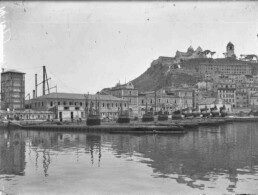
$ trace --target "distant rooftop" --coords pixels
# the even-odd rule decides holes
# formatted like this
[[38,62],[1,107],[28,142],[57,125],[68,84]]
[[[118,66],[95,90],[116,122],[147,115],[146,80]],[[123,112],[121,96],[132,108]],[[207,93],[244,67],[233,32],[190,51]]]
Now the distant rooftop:
[[26,74],[24,73],[13,69],[5,70],[3,69],[2,74],[7,73],[15,73]]

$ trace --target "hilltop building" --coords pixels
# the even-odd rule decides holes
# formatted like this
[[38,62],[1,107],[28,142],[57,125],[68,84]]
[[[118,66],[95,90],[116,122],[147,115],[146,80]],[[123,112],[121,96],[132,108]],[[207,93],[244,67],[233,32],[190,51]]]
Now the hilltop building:
[[182,62],[186,60],[197,58],[206,58],[206,56],[203,52],[202,48],[199,46],[195,51],[192,46],[190,46],[187,51],[188,52],[183,52],[177,51],[175,57],[175,62]]
[[17,110],[23,110],[25,105],[25,73],[14,70],[10,70],[4,71],[4,68],[1,74],[1,109],[6,110],[6,109]]

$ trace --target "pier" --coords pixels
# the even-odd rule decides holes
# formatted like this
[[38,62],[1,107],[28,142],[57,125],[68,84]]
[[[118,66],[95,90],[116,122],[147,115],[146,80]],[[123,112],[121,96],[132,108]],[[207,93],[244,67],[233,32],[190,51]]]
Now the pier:
[[94,125],[90,126],[85,124],[84,122],[78,123],[59,123],[43,122],[39,123],[23,121],[12,121],[9,123],[2,123],[1,126],[5,126],[9,128],[17,128],[29,130],[33,130],[64,131],[80,131],[84,132],[107,133],[133,133],[164,134],[183,134],[192,129],[196,129],[200,126],[214,126],[224,124],[230,122],[258,122],[258,117],[242,117],[226,118],[216,117],[214,118],[193,118],[177,120],[158,121],[148,122],[132,121],[128,124],[119,124],[114,121],[106,122],[102,122],[101,125]]

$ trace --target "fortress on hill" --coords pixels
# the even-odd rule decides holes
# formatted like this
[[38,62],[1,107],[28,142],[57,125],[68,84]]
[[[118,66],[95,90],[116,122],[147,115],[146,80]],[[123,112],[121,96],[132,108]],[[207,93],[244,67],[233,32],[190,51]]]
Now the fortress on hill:
[[[175,67],[177,68],[182,66],[189,61],[194,63],[199,62],[199,61],[203,63],[204,62],[209,63],[214,61],[213,57],[216,52],[215,51],[207,50],[203,50],[200,46],[195,50],[191,45],[187,50],[186,52],[178,51],[176,51],[175,57],[171,57],[161,56],[157,59],[152,62],[150,66],[157,65],[157,64],[170,66],[174,68]],[[240,59],[237,59],[235,52],[235,47],[233,43],[229,42],[226,46],[226,52],[224,53],[223,54],[225,58],[219,58],[219,61],[228,64],[226,63],[230,62],[230,64],[237,62],[238,64],[244,62],[250,62],[257,63],[258,59],[256,55],[250,54],[252,55],[240,55]],[[242,63],[245,64],[247,63]]]

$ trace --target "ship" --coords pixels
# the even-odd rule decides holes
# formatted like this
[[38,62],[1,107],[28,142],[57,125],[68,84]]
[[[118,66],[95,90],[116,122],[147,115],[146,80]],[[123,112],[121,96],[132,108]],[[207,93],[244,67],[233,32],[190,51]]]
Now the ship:
[[147,105],[147,101],[146,103],[145,114],[143,114],[142,118],[142,122],[150,122],[154,121],[154,117],[152,113],[150,112],[148,112]]
[[130,123],[130,121],[129,112],[127,111],[123,111],[122,107],[121,106],[121,111],[119,113],[118,120],[117,118],[117,123]]
[[[91,100],[90,105],[89,112],[86,113],[88,114],[86,121],[86,124],[89,126],[96,125],[100,125],[101,123],[99,111],[99,108],[97,99],[96,97],[95,105],[95,109],[93,108],[93,104],[94,104]],[[87,111],[88,111],[88,97],[87,99]],[[88,96],[89,98],[89,95]]]

